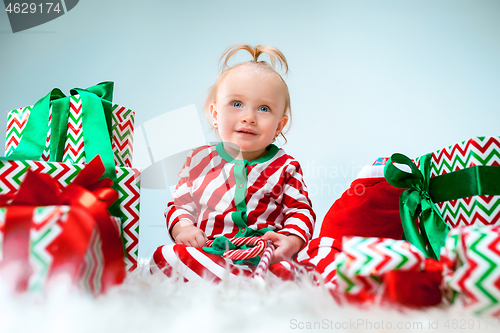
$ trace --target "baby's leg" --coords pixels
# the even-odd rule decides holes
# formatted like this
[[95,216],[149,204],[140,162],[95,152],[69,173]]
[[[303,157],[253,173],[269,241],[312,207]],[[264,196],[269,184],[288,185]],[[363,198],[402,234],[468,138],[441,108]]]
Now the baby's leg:
[[174,245],[165,245],[158,248],[155,252],[152,259],[152,265],[160,269],[165,275],[170,276],[177,274],[186,281],[195,281],[203,279],[218,282],[222,280],[228,273],[232,275],[251,275],[251,270],[243,266],[234,265],[231,261],[220,256],[204,252],[201,248],[196,248],[184,245],[176,244]]

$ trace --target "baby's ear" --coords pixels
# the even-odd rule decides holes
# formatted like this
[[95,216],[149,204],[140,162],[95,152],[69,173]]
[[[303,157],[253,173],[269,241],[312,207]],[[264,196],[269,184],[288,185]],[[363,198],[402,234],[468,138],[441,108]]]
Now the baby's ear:
[[276,132],[276,136],[278,136],[282,131],[286,125],[288,121],[289,117],[287,115],[283,115],[281,119],[278,124]]
[[209,105],[209,109],[211,116],[212,123],[214,127],[217,127],[217,116],[218,116],[216,108],[215,102]]

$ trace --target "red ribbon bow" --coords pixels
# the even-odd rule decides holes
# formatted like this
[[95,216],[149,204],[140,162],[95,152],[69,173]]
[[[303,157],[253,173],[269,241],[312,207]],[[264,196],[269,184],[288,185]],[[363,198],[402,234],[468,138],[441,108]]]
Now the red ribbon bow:
[[87,164],[67,187],[61,187],[58,182],[48,175],[38,173],[28,170],[26,176],[17,193],[0,195],[0,205],[8,206],[3,231],[4,236],[3,259],[0,263],[2,270],[14,263],[19,268],[11,278],[17,291],[27,290],[29,278],[33,271],[29,262],[30,244],[30,230],[33,226],[33,207],[41,206],[64,205],[70,206],[69,214],[62,231],[46,248],[53,258],[50,269],[49,277],[62,271],[70,273],[76,282],[81,276],[80,268],[85,256],[95,224],[97,225],[102,244],[104,263],[102,275],[102,291],[113,285],[119,284],[125,279],[125,268],[123,260],[123,250],[120,234],[115,223],[108,212],[108,208],[118,197],[117,192],[111,188],[113,182],[109,179],[98,180],[104,173],[105,169],[99,154]]

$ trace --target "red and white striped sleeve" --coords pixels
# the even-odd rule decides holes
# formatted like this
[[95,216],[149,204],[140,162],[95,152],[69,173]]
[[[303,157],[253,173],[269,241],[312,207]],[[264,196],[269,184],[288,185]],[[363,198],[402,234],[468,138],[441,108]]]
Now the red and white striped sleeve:
[[190,220],[194,225],[196,224],[197,208],[192,195],[192,185],[190,172],[191,170],[191,162],[193,154],[192,150],[188,155],[180,173],[179,174],[180,179],[173,194],[173,200],[168,203],[164,213],[166,220],[167,228],[171,238],[171,231],[173,227],[179,220],[184,219]]
[[307,188],[303,180],[302,172],[299,164],[295,159],[287,166],[286,171],[285,181],[283,189],[283,206],[282,213],[284,217],[284,228],[277,232],[284,233],[293,234],[302,238],[305,242],[306,245],[313,235],[316,216],[312,208],[312,204],[308,196]]
[[338,255],[342,250],[342,242],[335,239],[327,237],[319,237],[311,240],[297,255],[297,262],[304,267],[307,271],[314,270],[321,276],[326,287],[330,289],[335,290],[337,286],[336,276],[338,263],[334,260],[338,259]]

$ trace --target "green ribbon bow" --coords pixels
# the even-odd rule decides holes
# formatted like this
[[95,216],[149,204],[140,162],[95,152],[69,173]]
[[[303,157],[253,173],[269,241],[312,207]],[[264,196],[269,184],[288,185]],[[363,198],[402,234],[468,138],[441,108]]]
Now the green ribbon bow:
[[[439,259],[440,248],[444,245],[446,236],[449,229],[436,207],[434,203],[447,201],[479,195],[500,195],[500,166],[474,166],[430,178],[430,164],[432,153],[420,157],[421,172],[409,158],[401,154],[393,154],[384,168],[385,178],[393,187],[409,189],[400,195],[400,212],[405,238],[418,248],[428,257]],[[411,173],[403,171],[396,167],[394,163],[406,165],[411,168]],[[415,221],[418,216],[420,220],[419,229]]]
[[229,239],[224,236],[220,236],[220,237],[215,238],[213,242],[211,247],[203,247],[203,250],[208,253],[216,254],[221,256],[223,255],[225,251],[234,250],[238,248],[229,240]]
[[[447,233],[449,229],[431,199],[429,192],[430,162],[431,154],[426,155],[421,158],[422,173],[409,158],[401,154],[393,154],[386,164],[384,170],[385,177],[392,186],[399,188],[407,188],[408,190],[402,193],[400,197],[400,212],[404,234],[406,239],[424,253],[427,257],[438,258],[440,249],[444,244]],[[396,167],[394,163],[406,165],[411,168],[411,173],[403,171]],[[420,233],[415,221],[417,217],[420,217]],[[428,241],[429,247],[425,247]]]
[[[213,242],[211,247],[203,247],[203,251],[214,254],[218,255],[223,256],[224,252],[229,251],[227,250],[246,249],[253,247],[246,245],[236,246],[228,239],[224,236],[220,236],[215,238]],[[244,237],[248,237],[261,236],[268,231],[273,231],[269,228],[263,228],[256,231],[252,229],[248,228],[247,233]],[[248,259],[235,260],[234,263],[237,264],[248,264],[257,265],[260,260],[260,256],[256,256],[256,257]]]
[[[49,121],[49,110],[52,105],[50,156],[50,161],[61,162],[64,153],[70,106],[70,99],[59,89],[55,88],[35,104],[32,109],[22,136],[21,140],[15,150],[9,156],[0,158],[4,160],[40,160],[45,147]],[[102,178],[110,178],[113,182],[113,188],[118,191],[114,158],[111,144],[112,130],[112,106],[113,82],[103,82],[86,89],[75,88],[70,90],[71,95],[79,94],[82,102],[82,112],[83,134],[86,160],[90,161],[95,155],[100,155],[106,170]],[[118,201],[109,209],[113,216],[119,216],[119,210]]]

